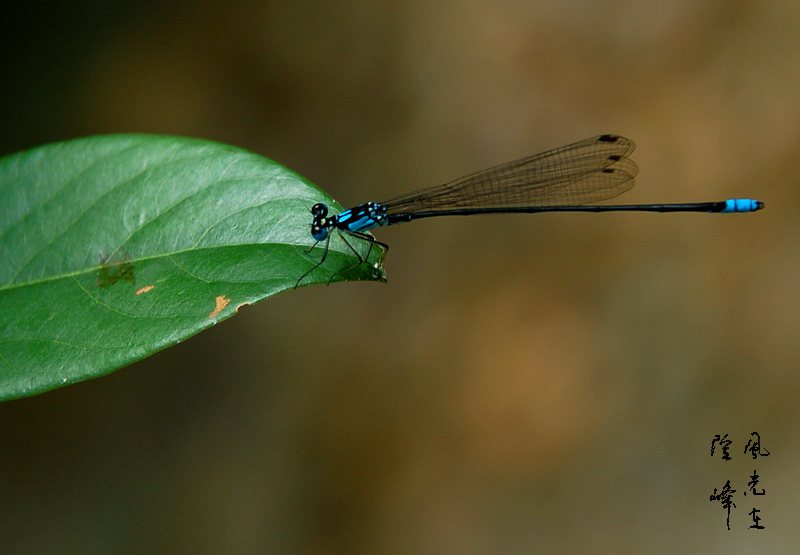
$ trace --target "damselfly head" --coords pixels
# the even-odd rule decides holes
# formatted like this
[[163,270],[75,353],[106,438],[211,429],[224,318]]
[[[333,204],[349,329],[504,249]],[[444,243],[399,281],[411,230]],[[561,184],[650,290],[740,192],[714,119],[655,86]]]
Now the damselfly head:
[[326,239],[328,235],[328,228],[330,225],[325,218],[328,212],[327,204],[322,203],[315,203],[311,210],[313,217],[311,228],[311,236],[317,241],[321,241]]
[[312,207],[311,212],[315,219],[323,218],[327,215],[328,211],[327,205],[323,203],[317,203]]
[[312,238],[316,241],[322,241],[326,239],[328,234],[328,228],[316,223],[311,225],[311,232]]

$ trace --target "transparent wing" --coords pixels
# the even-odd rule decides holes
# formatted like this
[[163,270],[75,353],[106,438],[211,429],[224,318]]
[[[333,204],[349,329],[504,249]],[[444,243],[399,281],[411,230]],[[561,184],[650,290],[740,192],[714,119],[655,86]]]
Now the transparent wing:
[[632,188],[639,168],[629,157],[636,147],[634,141],[618,135],[602,135],[472,174],[443,185],[419,190],[399,196],[380,204],[386,208],[388,214],[431,212],[468,208],[536,207],[582,205],[611,199]]

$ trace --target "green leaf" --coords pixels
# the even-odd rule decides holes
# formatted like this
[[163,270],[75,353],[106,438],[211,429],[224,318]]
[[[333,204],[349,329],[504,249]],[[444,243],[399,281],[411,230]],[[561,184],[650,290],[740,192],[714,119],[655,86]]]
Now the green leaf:
[[[107,373],[178,342],[234,314],[238,308],[294,287],[299,277],[313,267],[322,257],[321,245],[310,252],[310,206],[325,201],[335,214],[342,207],[310,183],[277,163],[238,148],[202,140],[144,135],[111,135],[52,144],[0,159],[0,356],[0,400],[26,396]],[[363,264],[335,233],[326,262],[303,280],[302,285],[344,280],[386,280],[382,268],[383,249],[359,239],[349,241],[368,262]]]

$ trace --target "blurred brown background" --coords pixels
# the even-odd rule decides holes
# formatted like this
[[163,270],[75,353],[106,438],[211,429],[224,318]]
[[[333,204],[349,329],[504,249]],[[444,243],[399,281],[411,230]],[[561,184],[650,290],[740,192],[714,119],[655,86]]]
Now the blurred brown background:
[[[638,184],[623,202],[691,202],[750,196],[765,201],[767,210],[754,215],[563,214],[430,220],[378,231],[377,237],[393,245],[386,262],[390,282],[310,287],[276,296],[173,348],[104,378],[0,406],[0,541],[8,553],[567,553],[795,553],[798,546],[800,318],[800,5],[795,1],[549,1],[163,2],[30,2],[2,9],[1,153],[6,154],[43,143],[99,133],[144,132],[194,136],[235,144],[282,162],[349,205],[384,198],[607,131],[637,140]],[[708,496],[728,480],[737,491],[729,533],[723,509]],[[713,435],[727,433],[733,441],[731,463],[708,456]],[[754,461],[741,452],[755,430],[772,456]],[[741,497],[754,468],[767,495]],[[759,507],[764,531],[749,530],[751,508]]]

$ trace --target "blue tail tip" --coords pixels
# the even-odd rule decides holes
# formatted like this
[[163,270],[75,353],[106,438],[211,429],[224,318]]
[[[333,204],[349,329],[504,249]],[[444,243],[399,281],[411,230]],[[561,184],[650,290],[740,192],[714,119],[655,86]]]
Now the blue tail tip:
[[749,199],[730,199],[725,202],[725,207],[722,211],[723,213],[746,212],[752,212],[760,210],[764,208],[764,203],[760,201]]

